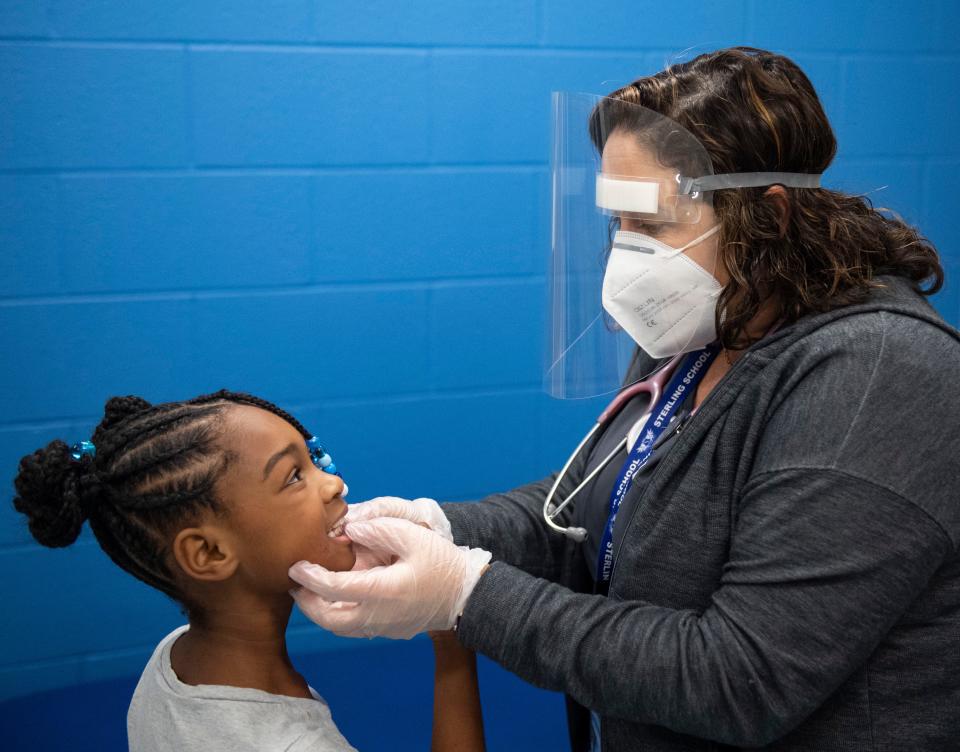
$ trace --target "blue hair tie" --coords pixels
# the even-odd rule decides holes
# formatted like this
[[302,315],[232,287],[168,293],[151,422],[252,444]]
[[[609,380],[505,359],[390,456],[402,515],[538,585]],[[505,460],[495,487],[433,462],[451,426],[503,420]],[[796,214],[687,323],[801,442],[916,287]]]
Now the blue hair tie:
[[71,448],[71,457],[76,462],[80,462],[83,457],[87,456],[91,458],[95,457],[96,451],[94,444],[90,441],[85,440],[74,444]]
[[314,436],[305,441],[313,464],[325,472],[335,475],[339,477],[340,475],[334,463],[330,454],[321,446],[317,437]]

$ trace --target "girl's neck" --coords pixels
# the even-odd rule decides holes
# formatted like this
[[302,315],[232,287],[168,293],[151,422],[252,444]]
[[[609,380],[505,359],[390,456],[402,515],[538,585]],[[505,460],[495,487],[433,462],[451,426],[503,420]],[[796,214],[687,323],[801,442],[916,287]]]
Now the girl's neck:
[[183,683],[192,685],[207,684],[252,688],[276,694],[307,698],[311,697],[305,680],[296,672],[287,654],[285,634],[292,607],[292,602],[265,608],[263,604],[234,604],[205,609],[202,620],[191,620],[189,630],[178,638],[171,651],[171,667]]

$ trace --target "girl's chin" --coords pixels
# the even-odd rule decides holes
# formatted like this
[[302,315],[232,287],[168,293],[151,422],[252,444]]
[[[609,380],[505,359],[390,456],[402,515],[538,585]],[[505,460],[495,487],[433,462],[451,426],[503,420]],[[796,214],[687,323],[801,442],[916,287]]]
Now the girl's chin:
[[354,550],[352,541],[344,535],[337,538],[329,539],[332,545],[327,546],[322,556],[315,563],[319,564],[327,569],[331,571],[349,571],[354,566],[356,559],[356,554]]

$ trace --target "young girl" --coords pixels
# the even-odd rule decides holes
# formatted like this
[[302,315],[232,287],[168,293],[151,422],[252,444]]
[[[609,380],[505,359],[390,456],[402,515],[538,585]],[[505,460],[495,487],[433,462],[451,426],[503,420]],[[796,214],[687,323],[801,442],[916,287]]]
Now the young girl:
[[[152,405],[137,396],[111,398],[91,441],[69,447],[59,439],[21,459],[14,506],[28,517],[31,534],[43,545],[57,547],[74,543],[86,519],[102,548],[119,567],[182,604],[189,623],[162,639],[142,674],[127,714],[130,750],[297,750],[353,750],[334,724],[327,705],[290,663],[284,637],[293,604],[288,568],[302,559],[335,570],[350,570],[358,555],[343,529],[345,486],[329,456],[295,418],[267,401],[245,394],[223,391],[184,402]],[[474,658],[455,639],[433,634],[436,660],[433,749],[483,749]]]

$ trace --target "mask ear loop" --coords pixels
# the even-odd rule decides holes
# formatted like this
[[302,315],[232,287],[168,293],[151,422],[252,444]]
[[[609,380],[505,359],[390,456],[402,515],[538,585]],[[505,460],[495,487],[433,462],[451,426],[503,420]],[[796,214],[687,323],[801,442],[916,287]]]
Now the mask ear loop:
[[670,259],[681,257],[687,264],[691,265],[708,276],[716,286],[716,289],[710,291],[709,294],[712,299],[716,300],[722,292],[722,287],[717,283],[714,274],[683,253],[688,249],[702,242],[719,231],[720,225],[716,224],[704,233],[690,241],[674,253],[670,255]]
[[699,236],[690,241],[682,247],[674,249],[674,252],[668,257],[672,258],[699,244],[711,236],[719,232],[720,225],[716,224]]

